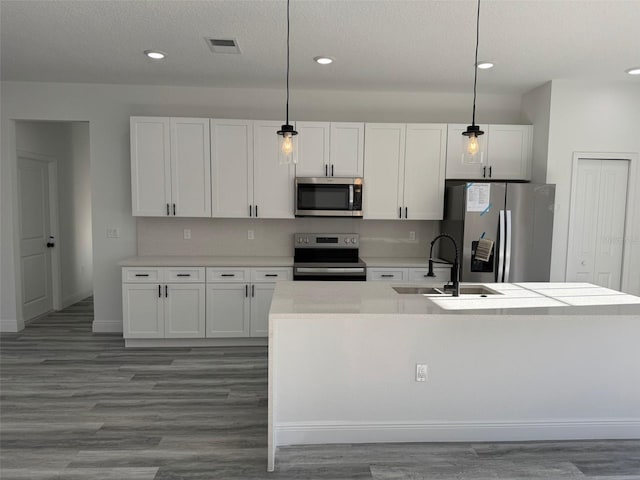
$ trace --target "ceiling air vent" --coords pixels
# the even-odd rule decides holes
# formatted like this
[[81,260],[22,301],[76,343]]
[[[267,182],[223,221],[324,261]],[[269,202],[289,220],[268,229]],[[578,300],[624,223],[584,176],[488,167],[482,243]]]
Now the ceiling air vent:
[[207,43],[210,49],[215,53],[222,53],[237,54],[241,53],[238,45],[235,39],[224,39],[206,38]]

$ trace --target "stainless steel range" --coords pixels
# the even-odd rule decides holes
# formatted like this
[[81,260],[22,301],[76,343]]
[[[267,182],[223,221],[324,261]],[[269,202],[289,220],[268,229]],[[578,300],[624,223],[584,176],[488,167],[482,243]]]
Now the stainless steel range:
[[359,234],[310,234],[299,233],[294,235],[294,280],[346,281],[366,281],[366,265],[359,257]]

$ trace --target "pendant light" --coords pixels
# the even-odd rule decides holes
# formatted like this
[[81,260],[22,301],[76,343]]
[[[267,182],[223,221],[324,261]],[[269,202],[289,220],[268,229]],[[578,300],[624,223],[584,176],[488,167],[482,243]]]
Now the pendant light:
[[463,163],[468,164],[479,164],[483,163],[483,147],[482,142],[484,133],[479,126],[475,124],[476,102],[476,96],[478,65],[479,26],[480,6],[480,0],[478,0],[476,34],[476,42],[474,68],[474,80],[473,103],[472,125],[468,126],[466,130],[462,133],[463,151]]
[[289,124],[289,77],[290,63],[289,59],[290,53],[290,0],[287,0],[287,60],[286,83],[286,122],[277,133],[281,137],[279,147],[279,163],[282,165],[297,163],[297,146],[294,138],[298,133],[293,126]]

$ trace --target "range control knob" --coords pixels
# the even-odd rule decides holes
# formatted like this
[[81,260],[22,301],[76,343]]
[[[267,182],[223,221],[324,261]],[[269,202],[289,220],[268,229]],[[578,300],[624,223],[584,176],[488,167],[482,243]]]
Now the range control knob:
[[351,239],[351,243],[356,244],[357,242],[357,241],[356,237],[352,237]]
[[307,237],[305,237],[304,242],[306,244],[310,243],[309,242],[309,238]]
[[345,236],[344,241],[347,245],[349,242],[350,241],[348,237],[346,237]]

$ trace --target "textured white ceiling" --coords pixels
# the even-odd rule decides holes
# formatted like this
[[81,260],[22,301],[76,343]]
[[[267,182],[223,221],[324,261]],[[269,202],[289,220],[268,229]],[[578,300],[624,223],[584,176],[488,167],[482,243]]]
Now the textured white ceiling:
[[[0,39],[2,80],[276,88],[284,85],[286,0],[135,0],[113,1],[90,0],[0,1]],[[291,88],[396,90],[407,91],[467,91],[472,87],[476,2],[471,0],[291,0]],[[495,69],[479,72],[479,92],[522,93],[549,80],[561,78],[596,78],[640,83],[640,78],[624,74],[625,69],[640,65],[640,0],[482,0],[479,58],[496,62]],[[204,37],[237,38],[242,55],[212,54]],[[168,54],[163,62],[153,62],[142,55],[144,49],[160,49]],[[337,61],[326,68],[311,60],[318,55],[331,55]]]

